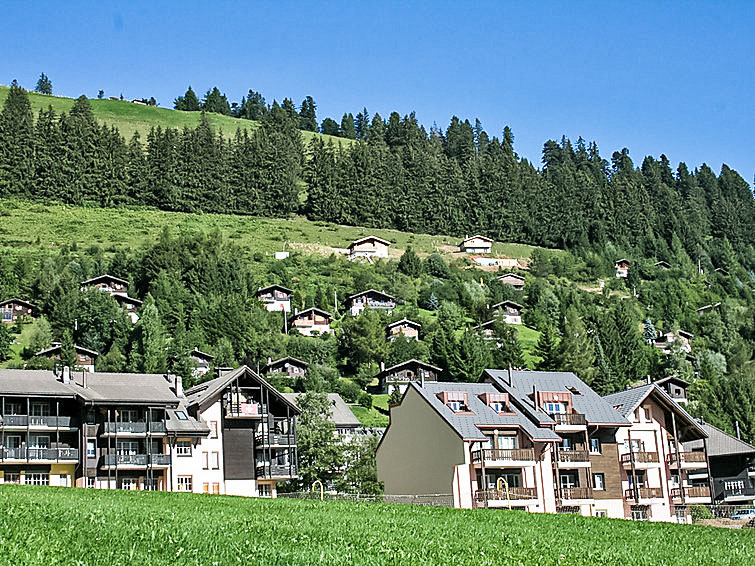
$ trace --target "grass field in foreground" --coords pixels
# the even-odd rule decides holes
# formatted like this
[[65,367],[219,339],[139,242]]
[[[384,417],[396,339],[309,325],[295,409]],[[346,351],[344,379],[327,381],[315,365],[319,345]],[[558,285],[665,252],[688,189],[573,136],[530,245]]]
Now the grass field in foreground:
[[683,566],[751,564],[755,551],[755,532],[682,525],[643,523],[562,515],[538,515],[517,511],[491,510],[461,511],[451,509],[389,504],[250,499],[203,495],[91,490],[21,486],[1,486],[0,497],[0,565],[158,566],[255,564],[276,565],[346,564],[371,565],[463,564],[486,565],[674,565]]
[[[101,123],[116,126],[125,140],[129,140],[137,130],[140,134],[142,141],[146,141],[146,136],[151,127],[174,128],[182,129],[184,127],[194,128],[199,124],[200,112],[187,112],[174,110],[169,108],[151,107],[132,103],[128,101],[89,99],[95,119]],[[46,110],[50,105],[57,114],[70,111],[75,101],[73,98],[50,96],[29,92],[28,94],[35,120],[41,108]],[[257,122],[235,118],[214,113],[208,113],[207,117],[214,130],[222,130],[225,136],[232,137],[239,128],[252,131],[258,126]],[[349,140],[302,130],[304,142],[308,143],[315,136],[338,143],[348,144],[355,143]],[[0,108],[8,95],[9,87],[0,85]]]
[[[95,244],[107,251],[135,249],[145,243],[154,243],[165,226],[175,234],[180,230],[212,232],[216,230],[251,252],[271,252],[294,249],[307,253],[330,253],[332,248],[344,248],[352,241],[367,235],[376,235],[392,242],[395,249],[404,251],[410,244],[416,252],[431,253],[438,246],[450,246],[458,242],[457,238],[451,236],[416,234],[390,230],[345,226],[321,222],[313,222],[301,217],[278,219],[217,214],[202,214],[171,212],[145,208],[94,208],[55,204],[45,204],[5,199],[0,199],[0,249],[5,247],[17,250],[58,250],[61,246],[75,243],[81,250]],[[534,247],[523,244],[496,243],[493,250],[496,254],[516,258],[529,258]]]

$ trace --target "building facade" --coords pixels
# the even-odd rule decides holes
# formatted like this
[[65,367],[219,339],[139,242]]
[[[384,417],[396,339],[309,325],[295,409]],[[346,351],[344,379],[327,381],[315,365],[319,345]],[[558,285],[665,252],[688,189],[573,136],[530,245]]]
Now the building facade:
[[266,309],[271,312],[283,312],[287,313],[291,312],[291,299],[294,291],[279,285],[272,285],[267,287],[261,288],[257,291],[256,297],[263,303]]
[[481,235],[476,235],[464,239],[459,245],[460,252],[465,253],[490,254],[492,249],[493,240]]
[[389,314],[396,308],[396,299],[392,296],[386,293],[372,289],[354,294],[347,297],[346,306],[350,311],[353,316],[356,316],[366,309],[372,309],[381,310]]
[[33,319],[33,312],[35,307],[30,303],[16,298],[11,299],[0,302],[0,323],[14,323],[19,320],[29,319]]
[[301,334],[307,336],[314,336],[333,332],[330,326],[332,319],[332,314],[320,309],[314,307],[296,313],[290,317],[289,324],[291,330],[295,329]]

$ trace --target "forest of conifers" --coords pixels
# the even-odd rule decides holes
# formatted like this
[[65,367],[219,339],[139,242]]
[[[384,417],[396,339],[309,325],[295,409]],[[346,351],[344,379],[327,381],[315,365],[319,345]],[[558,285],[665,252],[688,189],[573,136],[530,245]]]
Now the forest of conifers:
[[625,149],[613,153],[610,162],[601,156],[594,142],[546,141],[540,168],[515,154],[513,134],[507,127],[500,138],[488,136],[480,124],[453,118],[445,132],[434,128],[428,133],[411,114],[402,118],[395,112],[386,120],[361,114],[357,140],[335,145],[316,138],[305,148],[300,133],[302,118],[291,104],[269,106],[259,117],[259,126],[250,134],[245,129],[229,137],[213,131],[204,119],[195,130],[152,129],[145,139],[124,140],[116,129],[95,122],[88,100],[82,96],[67,115],[44,110],[34,117],[25,90],[13,85],[0,116],[0,198],[10,196],[95,205],[147,205],[174,211],[198,211],[284,217],[302,212],[310,219],[415,232],[460,235],[480,232],[499,240],[573,249],[614,250],[622,255],[670,260],[682,251],[694,261],[718,267],[725,239],[733,246],[739,262],[749,269],[755,265],[754,201],[748,182],[724,164],[718,176],[705,164],[691,172],[683,163],[674,171],[665,156],[645,158],[638,169]]

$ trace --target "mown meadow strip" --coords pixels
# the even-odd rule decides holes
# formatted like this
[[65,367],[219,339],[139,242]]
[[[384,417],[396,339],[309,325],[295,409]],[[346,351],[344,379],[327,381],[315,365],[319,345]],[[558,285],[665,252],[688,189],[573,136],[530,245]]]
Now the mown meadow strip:
[[286,500],[260,500],[184,494],[103,491],[22,486],[1,486],[0,497],[0,565],[76,564],[83,566],[153,565],[304,564],[353,564],[598,565],[750,565],[755,554],[755,532],[682,525],[638,523],[628,521],[528,514],[516,511],[488,510],[469,511],[404,505]]

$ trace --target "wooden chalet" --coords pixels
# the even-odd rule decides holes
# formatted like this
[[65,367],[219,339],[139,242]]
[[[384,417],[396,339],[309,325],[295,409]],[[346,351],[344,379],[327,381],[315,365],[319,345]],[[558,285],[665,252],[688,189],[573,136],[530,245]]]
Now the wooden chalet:
[[13,298],[0,302],[0,321],[7,324],[14,323],[20,319],[33,318],[33,311],[35,310],[35,306],[28,302],[17,298]]
[[616,271],[615,276],[618,278],[627,278],[630,266],[630,262],[627,258],[623,258],[615,261],[615,267]]
[[268,358],[268,362],[263,369],[263,373],[269,376],[273,375],[283,377],[296,378],[305,376],[309,364],[305,362],[292,357],[285,357],[274,361]]
[[522,314],[523,306],[512,301],[507,300],[493,305],[492,310],[494,311],[494,315],[504,317],[504,321],[508,324],[515,324],[522,325]]
[[421,328],[421,324],[404,318],[404,319],[389,324],[386,329],[387,331],[387,339],[390,341],[395,339],[400,335],[402,335],[409,339],[419,340],[419,332]]
[[493,240],[487,237],[480,235],[473,235],[475,236],[465,238],[459,245],[460,252],[464,253],[487,254],[491,254],[492,248]]
[[128,281],[108,274],[104,274],[94,278],[83,281],[80,285],[81,290],[86,290],[97,289],[101,291],[110,293],[112,295],[116,294],[127,295],[128,291],[129,283]]
[[522,290],[525,285],[525,278],[517,273],[509,272],[498,276],[498,280],[502,283],[506,284],[512,287],[516,290]]
[[[76,355],[76,366],[90,372],[95,372],[95,362],[100,353],[74,344],[74,348]],[[35,356],[58,360],[61,360],[61,354],[62,344],[54,341],[51,347],[35,353]]]
[[314,307],[295,313],[289,320],[290,329],[297,329],[300,334],[307,336],[314,336],[332,332],[330,325],[332,321],[332,314],[317,308]]
[[377,376],[381,389],[390,394],[394,389],[398,388],[401,393],[404,393],[409,383],[416,382],[424,386],[424,382],[437,382],[439,377],[442,373],[442,369],[427,363],[415,359],[411,359],[404,362],[382,370]]
[[264,305],[267,310],[271,312],[285,312],[287,313],[291,311],[291,302],[293,291],[285,287],[277,284],[258,289],[256,296]]
[[348,296],[346,303],[347,307],[355,317],[365,309],[376,309],[383,310],[390,314],[396,306],[396,299],[392,296],[386,293],[372,289]]
[[351,242],[348,247],[349,259],[353,260],[360,259],[365,259],[371,262],[373,258],[389,258],[388,250],[391,242],[375,236],[368,236]]

